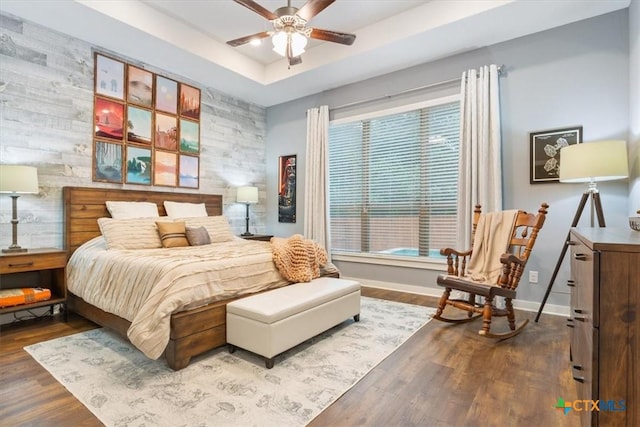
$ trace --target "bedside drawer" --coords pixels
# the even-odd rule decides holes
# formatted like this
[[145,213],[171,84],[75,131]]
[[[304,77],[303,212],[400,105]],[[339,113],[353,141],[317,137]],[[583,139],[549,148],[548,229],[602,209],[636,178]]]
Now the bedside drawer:
[[66,266],[67,258],[67,253],[64,251],[52,251],[50,252],[29,252],[22,254],[18,254],[4,255],[0,257],[0,274],[5,274],[63,268]]

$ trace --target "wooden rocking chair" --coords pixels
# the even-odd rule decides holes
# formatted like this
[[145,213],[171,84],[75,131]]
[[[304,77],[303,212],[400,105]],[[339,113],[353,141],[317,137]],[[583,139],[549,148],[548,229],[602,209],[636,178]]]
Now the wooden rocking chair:
[[[438,277],[437,284],[446,288],[440,299],[438,308],[434,318],[448,323],[464,323],[483,316],[483,325],[479,335],[491,338],[505,339],[518,335],[528,322],[528,318],[517,328],[512,301],[516,296],[516,290],[535,242],[538,234],[544,223],[548,206],[543,202],[537,214],[517,211],[509,239],[507,252],[500,256],[501,269],[495,282],[487,281],[481,282],[466,271],[472,254],[473,249],[463,252],[448,248],[443,249],[439,252],[447,257],[448,272]],[[507,316],[510,332],[502,333],[492,333],[490,329],[493,316]],[[468,316],[461,318],[448,318],[442,314],[447,305],[466,311]],[[478,204],[474,210],[472,248],[475,240],[483,236],[475,236],[481,216],[481,208]],[[468,299],[450,299],[452,289],[468,293]],[[496,296],[504,298],[504,308],[497,307],[495,303]],[[485,297],[483,304],[475,300],[477,296]]]

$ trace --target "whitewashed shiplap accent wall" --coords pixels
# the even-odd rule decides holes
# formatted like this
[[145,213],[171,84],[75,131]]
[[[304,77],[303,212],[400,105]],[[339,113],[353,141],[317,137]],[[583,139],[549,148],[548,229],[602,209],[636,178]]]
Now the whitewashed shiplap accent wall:
[[[236,186],[251,184],[260,187],[261,203],[251,208],[251,232],[264,233],[266,209],[266,163],[265,154],[266,110],[262,107],[231,97],[166,70],[158,69],[129,58],[13,16],[0,14],[0,163],[30,165],[38,168],[40,195],[22,195],[18,200],[19,226],[18,243],[24,247],[63,247],[63,219],[62,186],[84,186],[195,192],[194,190],[163,187],[96,183],[92,182],[93,53],[99,51],[156,73],[201,88],[201,128],[200,187],[198,192],[224,195],[224,211],[238,235],[245,230],[245,206],[234,203]],[[0,194],[0,247],[7,247],[11,242],[11,202],[8,196]]]

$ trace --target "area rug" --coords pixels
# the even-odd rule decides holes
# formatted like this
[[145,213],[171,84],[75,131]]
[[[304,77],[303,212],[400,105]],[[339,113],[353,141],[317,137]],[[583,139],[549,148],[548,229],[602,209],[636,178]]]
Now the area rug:
[[434,309],[420,306],[362,297],[360,322],[349,320],[277,357],[273,369],[266,369],[262,358],[240,349],[230,355],[226,348],[219,348],[194,359],[188,367],[176,372],[168,368],[164,359],[150,360],[120,337],[105,329],[97,329],[25,347],[26,351],[57,379],[105,425],[112,426],[304,426],[349,389],[431,319]]

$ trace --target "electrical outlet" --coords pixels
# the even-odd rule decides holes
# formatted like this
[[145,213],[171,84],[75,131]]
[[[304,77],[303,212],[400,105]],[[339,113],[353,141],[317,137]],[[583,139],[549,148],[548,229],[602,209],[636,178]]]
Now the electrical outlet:
[[532,283],[538,283],[538,271],[529,271],[529,282]]

